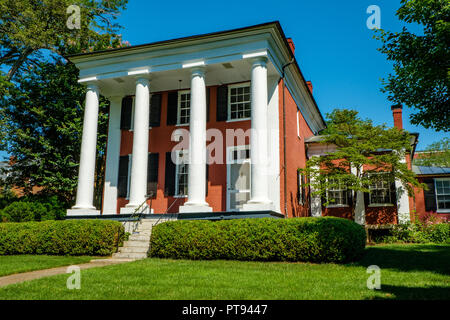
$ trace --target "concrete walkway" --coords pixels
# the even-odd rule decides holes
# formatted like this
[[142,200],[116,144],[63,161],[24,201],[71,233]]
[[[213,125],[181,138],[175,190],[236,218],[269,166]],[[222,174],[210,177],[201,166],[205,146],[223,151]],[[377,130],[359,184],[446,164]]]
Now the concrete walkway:
[[[21,273],[4,276],[0,278],[0,287],[6,286],[12,284],[19,283],[32,280],[55,275],[62,274],[66,274],[68,266],[62,266],[64,267],[59,267],[47,269]],[[98,259],[96,260],[92,260],[88,263],[78,264],[76,266],[80,267],[81,270],[88,269],[96,267],[100,267],[128,262],[134,261],[136,259]]]

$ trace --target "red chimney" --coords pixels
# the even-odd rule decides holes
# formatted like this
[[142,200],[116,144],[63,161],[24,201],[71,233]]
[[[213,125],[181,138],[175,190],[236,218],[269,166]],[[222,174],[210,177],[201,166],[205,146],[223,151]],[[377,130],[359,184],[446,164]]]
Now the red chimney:
[[395,105],[391,106],[392,114],[393,112],[394,127],[398,128],[399,129],[403,129],[402,116],[402,105],[400,104]]
[[312,95],[313,93],[313,86],[311,81],[306,81],[306,83],[311,93]]
[[287,38],[287,40],[288,42],[293,55],[295,55],[295,46],[293,42],[292,38]]

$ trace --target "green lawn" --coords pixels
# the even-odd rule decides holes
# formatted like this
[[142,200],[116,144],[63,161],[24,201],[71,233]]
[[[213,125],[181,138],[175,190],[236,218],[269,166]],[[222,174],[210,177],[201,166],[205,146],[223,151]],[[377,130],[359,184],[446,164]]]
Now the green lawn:
[[93,258],[86,256],[59,256],[37,255],[13,255],[11,256],[0,256],[0,276],[3,276],[11,274],[24,272],[37,270],[82,263],[89,262]]
[[[385,299],[450,299],[450,245],[385,245],[367,248],[365,256],[360,262],[347,265],[325,264],[245,262],[233,261],[199,261],[156,259],[147,259],[130,263],[86,270],[81,272],[81,290],[67,290],[66,285],[67,275],[61,275],[0,288],[0,299],[190,299]],[[366,286],[367,277],[366,268],[370,265],[378,265],[381,269],[381,290],[369,290]]]

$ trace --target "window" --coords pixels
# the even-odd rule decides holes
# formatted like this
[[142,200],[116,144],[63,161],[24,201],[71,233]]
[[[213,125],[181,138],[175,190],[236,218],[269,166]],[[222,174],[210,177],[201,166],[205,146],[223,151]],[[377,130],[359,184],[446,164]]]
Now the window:
[[184,125],[189,124],[190,116],[190,91],[179,91],[178,104],[177,124],[180,125]]
[[337,179],[329,179],[328,181],[329,187],[327,191],[327,201],[329,204],[329,206],[348,206],[347,188],[345,184],[341,181]]
[[298,204],[303,205],[304,203],[305,192],[304,188],[305,180],[304,182],[305,177],[301,172],[297,171],[297,177],[298,187],[297,192]]
[[389,175],[390,174],[384,173],[376,173],[378,177],[369,187],[370,192],[369,195],[369,205],[380,204],[393,204],[393,196],[391,188],[392,180]]
[[436,198],[437,206],[437,210],[441,212],[450,212],[450,179],[448,178],[443,178],[441,179],[435,179]]
[[187,196],[188,186],[188,150],[178,150],[177,153],[177,157],[175,175],[175,196]]
[[243,119],[247,119],[251,117],[251,105],[250,90],[250,86],[247,82],[246,84],[235,85],[233,86],[229,86],[229,102],[228,119],[231,120]]

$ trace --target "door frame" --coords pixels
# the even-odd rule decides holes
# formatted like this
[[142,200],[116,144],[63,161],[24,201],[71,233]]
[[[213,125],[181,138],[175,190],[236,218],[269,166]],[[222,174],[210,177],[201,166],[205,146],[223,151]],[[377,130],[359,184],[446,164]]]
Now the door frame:
[[227,180],[226,187],[226,211],[240,211],[237,208],[233,209],[230,208],[231,200],[230,193],[231,195],[231,164],[238,164],[249,163],[249,172],[250,178],[249,176],[250,187],[247,191],[247,189],[243,190],[250,193],[251,187],[251,159],[244,159],[232,160],[232,151],[246,150],[246,149],[250,150],[250,145],[240,145],[238,146],[234,146],[226,147]]

